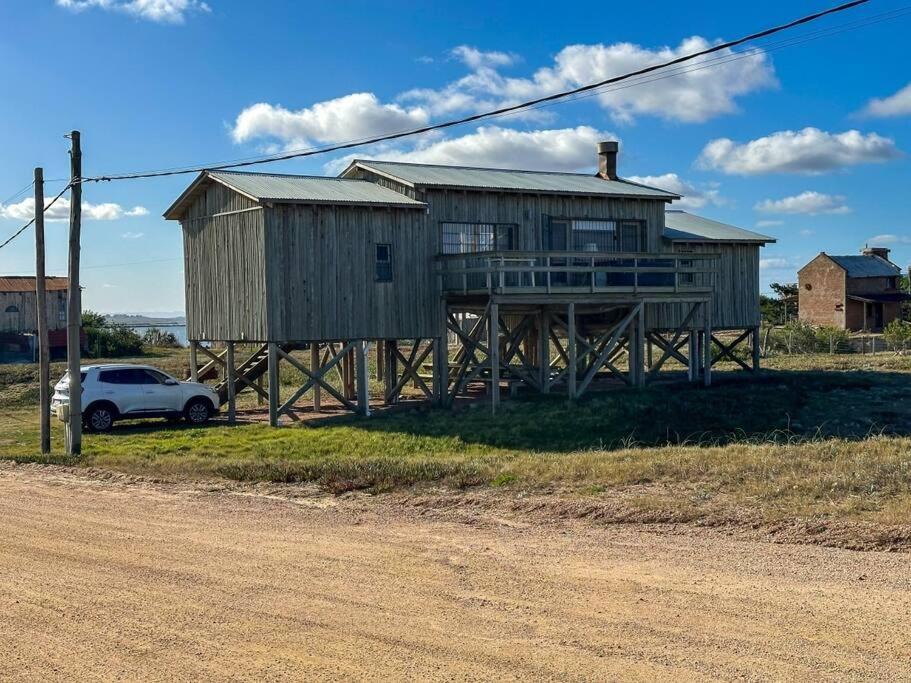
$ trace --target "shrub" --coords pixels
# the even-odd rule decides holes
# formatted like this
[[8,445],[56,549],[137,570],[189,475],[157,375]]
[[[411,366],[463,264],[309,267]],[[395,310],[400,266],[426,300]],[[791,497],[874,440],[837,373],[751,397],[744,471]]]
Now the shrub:
[[817,347],[817,337],[814,328],[810,325],[799,320],[792,320],[782,327],[781,338],[782,342],[788,354],[799,353],[811,353],[815,351]]
[[174,334],[155,327],[152,327],[146,331],[142,338],[142,343],[147,346],[170,348],[179,348],[180,344]]
[[842,353],[850,351],[849,336],[847,331],[833,326],[821,326],[815,330],[818,351],[833,353]]
[[890,348],[897,350],[907,350],[911,344],[911,325],[900,320],[896,319],[889,323],[883,330],[883,338]]
[[96,358],[105,358],[138,355],[142,353],[142,338],[134,331],[124,326],[108,324],[107,320],[104,315],[89,311],[84,311],[82,318],[82,322],[86,335],[89,355]]

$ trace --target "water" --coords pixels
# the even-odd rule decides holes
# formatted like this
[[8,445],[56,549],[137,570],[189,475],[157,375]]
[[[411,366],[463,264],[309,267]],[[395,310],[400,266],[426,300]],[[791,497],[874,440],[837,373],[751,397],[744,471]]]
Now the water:
[[168,332],[174,334],[179,344],[184,347],[188,347],[188,342],[186,325],[150,325],[146,326],[136,326],[131,328],[142,337],[149,329],[156,328],[164,332]]

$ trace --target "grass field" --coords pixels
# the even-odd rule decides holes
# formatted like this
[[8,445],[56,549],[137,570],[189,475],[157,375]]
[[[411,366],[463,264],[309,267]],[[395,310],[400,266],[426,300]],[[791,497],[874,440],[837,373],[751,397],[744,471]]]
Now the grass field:
[[[758,377],[721,369],[712,388],[684,385],[615,390],[591,396],[571,408],[560,395],[507,401],[495,418],[483,403],[452,411],[424,410],[393,412],[369,418],[333,417],[276,430],[262,424],[165,427],[163,423],[118,426],[110,435],[86,435],[81,465],[163,477],[218,478],[249,481],[315,482],[336,493],[359,488],[380,491],[413,486],[478,487],[599,497],[619,496],[644,518],[686,520],[745,517],[766,522],[804,518],[865,521],[894,526],[911,520],[911,407],[907,399],[911,357],[884,355],[796,356],[771,359]],[[34,366],[0,366],[0,455],[20,461],[68,462],[61,454],[45,458],[37,454]],[[182,352],[165,352],[157,358],[143,359],[178,374],[186,361]],[[55,423],[55,452],[61,451],[61,431]]]

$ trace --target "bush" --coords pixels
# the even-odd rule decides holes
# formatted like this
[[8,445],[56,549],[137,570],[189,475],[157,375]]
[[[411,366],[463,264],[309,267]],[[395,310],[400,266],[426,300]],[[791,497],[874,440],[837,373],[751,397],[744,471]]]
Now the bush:
[[831,353],[841,353],[850,351],[849,336],[846,330],[831,326],[820,326],[815,332],[817,347],[819,351]]
[[883,330],[883,337],[886,343],[894,350],[907,350],[911,345],[911,325],[900,320],[896,319],[889,323]]
[[781,340],[785,349],[788,354],[801,353],[811,353],[816,351],[817,345],[817,339],[816,332],[812,326],[799,320],[792,320],[782,327]]
[[82,318],[82,324],[87,337],[88,355],[97,358],[108,358],[135,355],[140,355],[142,351],[142,338],[133,330],[121,325],[109,325],[105,316],[91,311],[84,311]]
[[153,327],[146,331],[142,338],[142,343],[147,346],[169,348],[178,348],[181,346],[176,337],[173,333],[161,330],[159,328]]

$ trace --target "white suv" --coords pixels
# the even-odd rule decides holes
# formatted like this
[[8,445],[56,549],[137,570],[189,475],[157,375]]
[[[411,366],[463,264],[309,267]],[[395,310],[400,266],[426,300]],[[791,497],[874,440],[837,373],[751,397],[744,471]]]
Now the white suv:
[[[81,367],[83,422],[86,428],[98,432],[104,432],[111,428],[115,420],[151,417],[184,418],[192,424],[203,424],[219,410],[219,397],[213,389],[201,383],[182,382],[151,366],[116,364],[89,365]],[[56,385],[51,407],[54,414],[61,405],[69,403],[69,379],[68,372]]]

